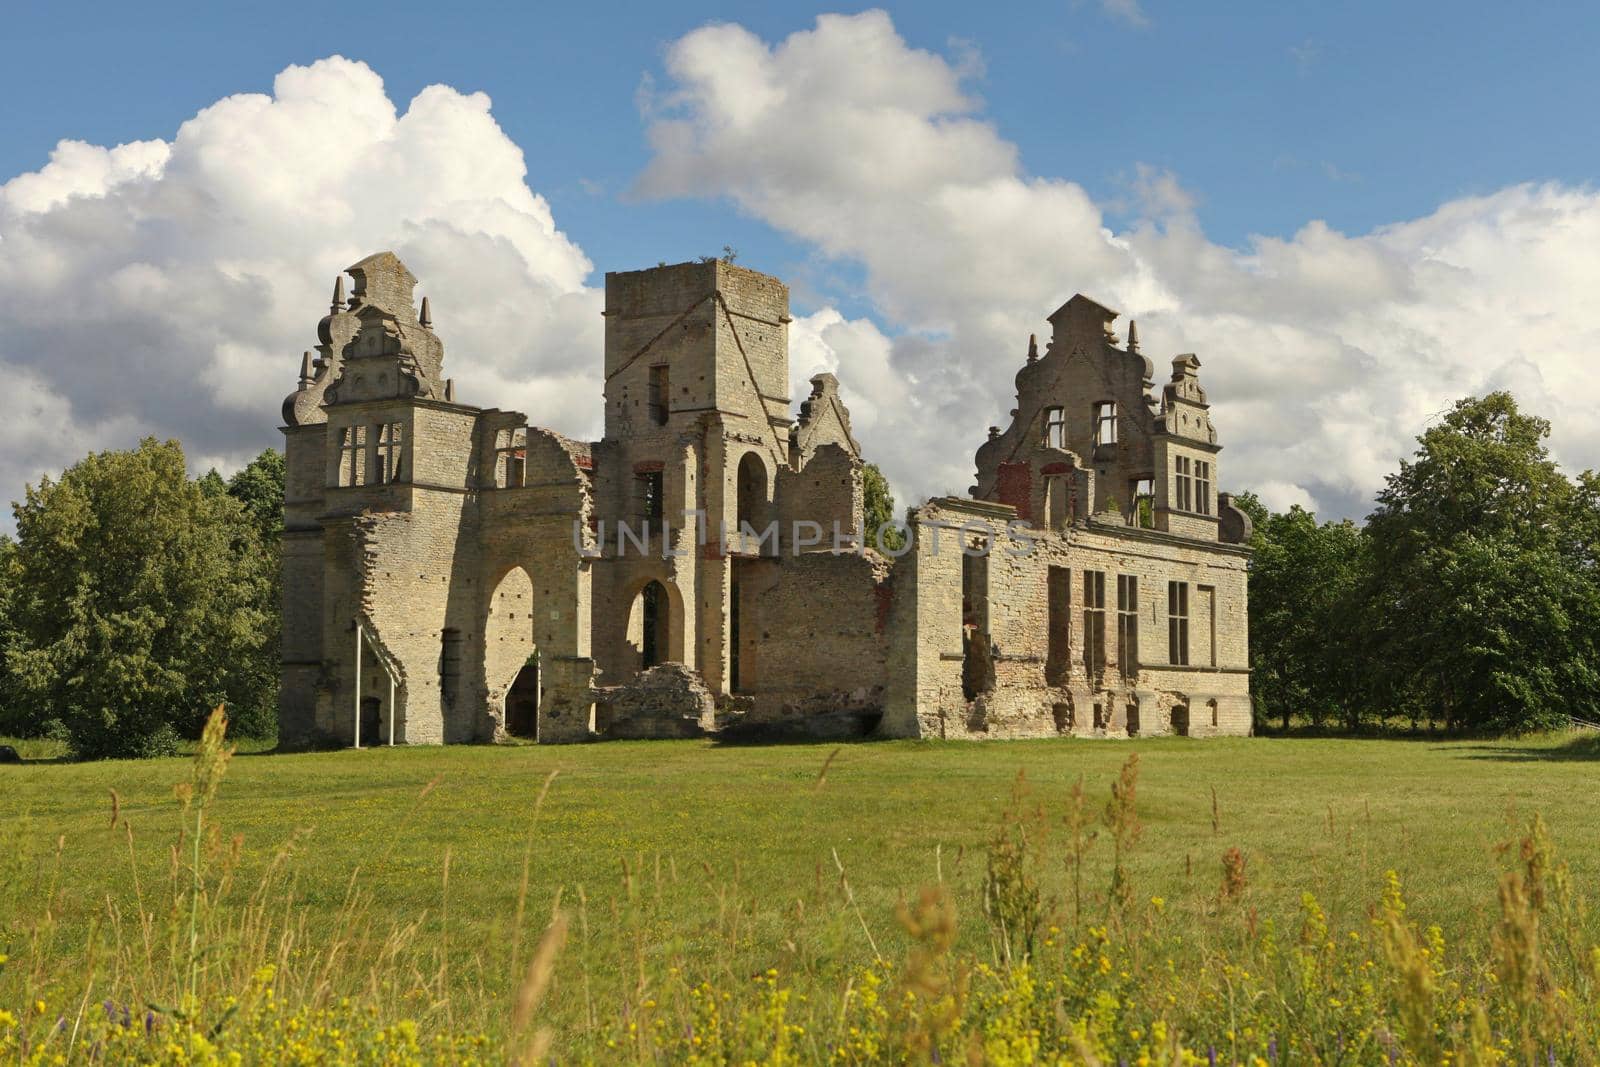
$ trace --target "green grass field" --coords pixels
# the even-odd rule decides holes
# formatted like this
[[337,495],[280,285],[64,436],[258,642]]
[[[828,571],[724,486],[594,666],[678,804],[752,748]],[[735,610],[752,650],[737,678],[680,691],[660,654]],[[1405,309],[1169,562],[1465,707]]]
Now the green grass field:
[[[326,969],[322,992],[375,995],[387,1010],[502,1041],[533,946],[556,909],[570,917],[570,930],[537,1013],[559,1051],[604,1057],[605,1042],[627,1032],[627,1004],[644,1003],[669,975],[685,971],[722,989],[775,970],[818,1021],[873,956],[904,959],[908,938],[896,902],[941,881],[956,906],[958,950],[982,961],[1002,952],[982,914],[986,851],[1020,770],[1053,824],[1081,776],[1097,819],[1123,761],[1139,753],[1137,812],[1144,829],[1128,861],[1133,900],[1197,931],[1189,942],[1224,941],[1267,924],[1295,930],[1302,892],[1314,892],[1334,928],[1367,922],[1388,869],[1399,873],[1412,918],[1439,925],[1447,941],[1486,945],[1496,916],[1497,846],[1539,811],[1578,884],[1592,886],[1600,872],[1600,836],[1594,832],[1600,749],[1577,737],[1507,741],[1260,739],[853,744],[753,747],[667,742],[551,747],[396,748],[298,755],[238,754],[206,819],[222,827],[219,866],[239,834],[237,871],[210,896],[241,910],[284,845],[296,842],[266,909],[305,954],[338,941],[340,965]],[[173,785],[189,778],[188,760],[0,766],[0,947],[12,960],[0,973],[0,1008],[82,1000],[81,980],[113,952],[87,946],[110,941],[110,912],[151,913],[158,888],[181,886],[180,816]],[[1067,855],[1059,843],[1034,841],[1038,878],[1059,922],[1070,897]],[[1086,857],[1087,912],[1104,913],[1112,851],[1105,832]],[[1242,850],[1246,885],[1227,913],[1245,917],[1225,928],[1216,921],[1225,850]],[[380,959],[394,980],[373,981]]]

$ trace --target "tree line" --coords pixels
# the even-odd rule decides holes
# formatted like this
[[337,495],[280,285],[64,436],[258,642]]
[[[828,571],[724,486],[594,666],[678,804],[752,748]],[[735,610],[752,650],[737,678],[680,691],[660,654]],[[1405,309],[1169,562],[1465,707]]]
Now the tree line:
[[1548,421],[1520,411],[1509,392],[1462,400],[1418,438],[1418,449],[1388,478],[1366,523],[1324,522],[1299,507],[1272,514],[1250,493],[1238,498],[1255,525],[1249,587],[1252,686],[1259,724],[1289,726],[1301,718],[1312,726],[1353,731],[1399,719],[1459,731],[1504,733],[1561,727],[1573,718],[1600,721],[1600,567],[1600,476],[1589,470],[1569,479],[1547,453]]
[[[1249,583],[1252,685],[1259,726],[1359,730],[1407,720],[1455,730],[1510,732],[1562,726],[1572,717],[1600,721],[1600,477],[1590,471],[1569,479],[1548,455],[1548,422],[1520,411],[1510,393],[1463,399],[1418,438],[1418,450],[1389,476],[1366,523],[1323,522],[1299,507],[1272,513],[1250,492],[1235,497],[1254,521]],[[276,728],[283,458],[269,449],[228,480],[213,472],[191,479],[180,444],[147,439],[133,450],[93,453],[14,503],[16,538],[0,537],[0,735],[59,736],[81,757],[158,755],[198,735],[208,709],[225,702],[238,733],[271,738]],[[896,508],[885,479],[872,467],[865,485],[869,520],[885,521]]]

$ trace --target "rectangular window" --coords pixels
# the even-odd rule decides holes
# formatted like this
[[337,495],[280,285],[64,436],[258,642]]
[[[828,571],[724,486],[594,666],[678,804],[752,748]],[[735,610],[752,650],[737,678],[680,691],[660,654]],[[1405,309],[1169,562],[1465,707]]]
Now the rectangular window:
[[1178,456],[1175,460],[1175,475],[1176,500],[1175,505],[1178,510],[1187,511],[1192,510],[1192,500],[1193,490],[1190,458],[1185,456]]
[[1072,480],[1070,475],[1047,475],[1045,479],[1045,490],[1046,494],[1045,511],[1048,528],[1059,531],[1071,523],[1074,517],[1074,502],[1072,498]]
[[1168,582],[1169,652],[1169,663],[1173,665],[1189,665],[1189,587],[1186,582]]
[[453,705],[459,693],[462,661],[462,634],[458,629],[447,628],[441,631],[441,653],[439,665],[439,679],[441,696],[446,705]]
[[971,551],[964,551],[962,561],[963,625],[975,627],[978,633],[987,634],[989,630],[988,593],[988,548],[987,539],[975,538],[970,544]]
[[1202,515],[1207,515],[1211,513],[1210,499],[1211,487],[1210,464],[1205,461],[1196,461],[1195,466],[1195,510]]
[[1070,646],[1071,580],[1069,568],[1050,565],[1047,571],[1047,639],[1046,682],[1051,685],[1064,684],[1069,670]]
[[497,436],[496,465],[497,485],[502,488],[513,488],[526,486],[526,428],[512,428],[499,431]]
[[1064,450],[1066,438],[1064,409],[1060,407],[1050,407],[1045,409],[1045,446]]
[[1133,677],[1138,671],[1138,594],[1137,577],[1130,575],[1117,575],[1117,616],[1118,662],[1121,674],[1125,677]]
[[669,367],[665,364],[649,366],[648,407],[649,417],[654,424],[663,425],[667,424],[670,404],[669,385]]
[[401,465],[403,448],[402,425],[397,422],[381,424],[378,428],[377,455],[377,483],[384,484],[401,481]]
[[1133,524],[1139,528],[1154,529],[1154,479],[1149,476],[1133,480],[1130,494],[1133,501]]
[[1217,663],[1215,615],[1215,586],[1195,585],[1194,590],[1194,600],[1189,606],[1193,625],[1192,634],[1195,640],[1190,650],[1195,663],[1215,667]]
[[345,427],[341,432],[339,477],[338,484],[342,486],[356,486],[366,484],[367,478],[367,427],[363,425]]
[[1104,571],[1084,571],[1084,665],[1090,676],[1103,672],[1105,663],[1105,592]]
[[1093,410],[1094,434],[1094,444],[1098,446],[1115,444],[1117,440],[1117,421],[1116,406],[1114,402],[1101,402],[1095,404]]
[[636,475],[637,510],[640,517],[646,523],[659,523],[665,515],[663,492],[663,473],[658,471],[640,473]]

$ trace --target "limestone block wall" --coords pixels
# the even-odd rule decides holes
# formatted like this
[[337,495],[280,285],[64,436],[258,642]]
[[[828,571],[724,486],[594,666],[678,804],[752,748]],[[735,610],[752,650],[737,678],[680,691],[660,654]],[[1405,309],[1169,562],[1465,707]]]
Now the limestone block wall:
[[[1006,528],[1007,509],[943,499],[919,511],[912,554],[896,565],[896,644],[888,657],[890,698],[885,732],[920,736],[1025,737],[1067,733],[1096,736],[1181,732],[1196,736],[1250,732],[1245,551],[1097,521],[1061,534]],[[993,680],[970,700],[961,683],[972,645],[963,638],[962,556],[955,546],[955,528],[989,522],[995,543],[983,566],[982,611],[966,604],[967,621],[980,614],[987,626],[987,640],[979,655]],[[1171,664],[1168,582],[1183,582],[1188,588],[1188,664]],[[1093,669],[1088,655],[1085,573],[1102,574],[1102,669]],[[1134,579],[1131,616],[1136,654],[1125,656],[1119,641],[1118,576]],[[942,550],[932,551],[936,533]]]
[[411,444],[412,458],[410,481],[420,486],[437,487],[464,491],[477,482],[477,411],[473,408],[436,401],[415,401],[414,427]]
[[322,672],[324,574],[323,531],[318,519],[324,507],[323,490],[325,426],[285,427],[285,461],[286,465],[284,531],[281,541],[282,568],[279,715],[280,745],[287,748],[307,747],[317,740],[317,692]]
[[820,551],[772,562],[758,561],[741,576],[741,683],[738,692],[753,699],[747,718],[751,726],[797,727],[802,733],[846,735],[877,726],[884,709],[889,615],[892,593],[888,581],[891,565],[878,555]]
[[[481,610],[481,579],[471,546],[477,536],[477,522],[464,494],[418,490],[412,511],[366,515],[355,524],[354,535],[360,550],[361,604],[378,642],[404,673],[405,683],[399,697],[397,738],[411,744],[486,740],[492,737],[495,725],[482,701],[481,670],[474,666],[483,663],[486,615]],[[348,659],[334,645],[330,650],[339,661],[341,677],[350,671]]]
[[804,468],[798,472],[786,469],[779,473],[777,507],[781,528],[781,541],[785,555],[803,548],[794,537],[797,522],[815,522],[820,528],[820,535],[814,529],[801,536],[820,536],[822,546],[832,549],[835,525],[845,538],[860,536],[864,502],[861,462],[839,445],[829,443],[818,448]]
[[504,693],[530,654],[538,653],[540,686],[539,738],[543,741],[577,740],[588,735],[593,664],[591,656],[592,567],[580,552],[590,549],[592,542],[574,543],[574,523],[581,532],[588,528],[583,518],[589,507],[586,481],[569,460],[564,472],[553,458],[555,449],[541,449],[536,440],[530,450],[530,482],[526,487],[486,492],[481,496],[481,534],[474,551],[484,578],[486,633],[483,696],[496,730],[503,729]]

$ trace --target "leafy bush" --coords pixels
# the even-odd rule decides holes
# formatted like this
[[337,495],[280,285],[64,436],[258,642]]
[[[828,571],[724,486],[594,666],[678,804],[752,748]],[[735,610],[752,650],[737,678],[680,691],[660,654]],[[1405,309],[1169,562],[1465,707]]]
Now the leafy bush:
[[160,755],[174,752],[181,737],[197,737],[202,722],[193,709],[225,703],[238,709],[252,732],[271,728],[275,700],[276,552],[263,544],[259,524],[233,497],[190,479],[178,443],[146,439],[136,450],[93,453],[54,480],[45,478],[15,507],[18,537],[8,568],[6,686],[14,731],[38,734],[56,720],[63,725],[78,755],[87,757]]

